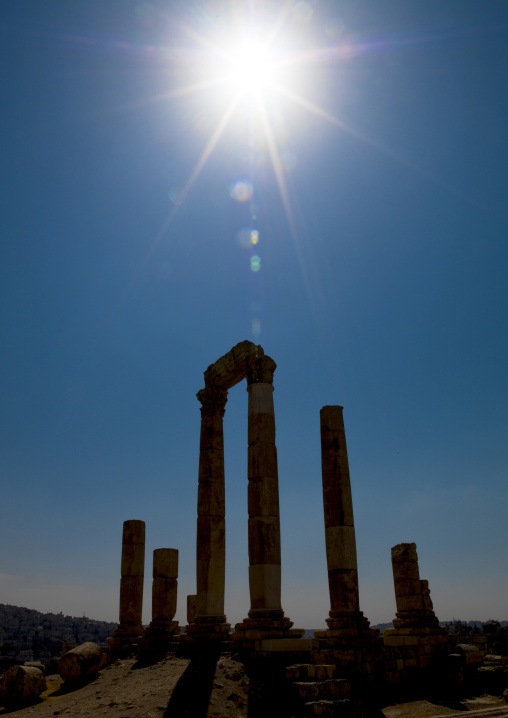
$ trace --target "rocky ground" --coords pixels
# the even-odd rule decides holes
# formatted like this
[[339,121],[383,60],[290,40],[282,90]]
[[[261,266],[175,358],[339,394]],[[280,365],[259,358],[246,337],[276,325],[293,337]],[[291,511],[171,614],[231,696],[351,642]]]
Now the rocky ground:
[[[221,656],[217,664],[200,664],[188,659],[169,657],[150,666],[142,666],[134,659],[120,660],[101,671],[97,678],[79,689],[66,690],[59,675],[47,677],[47,689],[36,704],[10,712],[18,718],[72,718],[76,717],[87,718],[158,718],[186,716],[214,718],[241,718],[247,715],[247,679],[242,665],[226,654]],[[8,713],[7,709],[0,709],[0,716]]]
[[[247,691],[248,681],[242,664],[232,658],[230,654],[223,654],[218,661],[190,660],[169,655],[161,661],[152,665],[142,665],[133,658],[120,660],[101,671],[96,678],[80,688],[68,689],[58,675],[47,676],[47,689],[36,704],[15,710],[0,709],[0,716],[11,713],[18,718],[147,718],[247,718]],[[468,712],[471,718],[476,715],[486,718],[508,717],[508,706],[502,698],[486,695],[445,704],[423,700],[389,706],[382,710],[385,718],[428,718],[436,716],[450,716]]]
[[478,715],[484,718],[494,718],[498,716],[508,716],[508,706],[502,698],[494,696],[485,695],[480,697],[468,698],[446,704],[442,703],[434,703],[427,700],[422,700],[399,704],[383,708],[384,718],[434,718],[438,716],[456,716],[468,712],[469,718]]

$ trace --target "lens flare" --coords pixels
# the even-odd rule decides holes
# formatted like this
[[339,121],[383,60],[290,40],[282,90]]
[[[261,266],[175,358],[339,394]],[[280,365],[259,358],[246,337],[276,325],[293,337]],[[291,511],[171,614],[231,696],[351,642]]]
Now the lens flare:
[[236,239],[239,246],[246,249],[250,248],[254,245],[258,244],[259,240],[259,234],[258,230],[250,227],[245,227],[240,230],[236,235]]
[[260,257],[257,255],[253,255],[250,259],[250,267],[253,272],[257,272],[260,270],[261,262]]
[[235,200],[242,203],[247,201],[251,199],[253,195],[253,187],[251,182],[247,180],[240,180],[231,183],[229,190],[230,197]]

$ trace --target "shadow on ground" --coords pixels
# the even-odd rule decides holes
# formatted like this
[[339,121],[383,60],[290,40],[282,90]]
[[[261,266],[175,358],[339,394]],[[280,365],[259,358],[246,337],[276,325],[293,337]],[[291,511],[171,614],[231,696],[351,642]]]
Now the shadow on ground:
[[209,703],[212,691],[215,672],[219,654],[214,653],[193,658],[175,686],[164,714],[164,718],[178,718],[182,717],[206,718]]

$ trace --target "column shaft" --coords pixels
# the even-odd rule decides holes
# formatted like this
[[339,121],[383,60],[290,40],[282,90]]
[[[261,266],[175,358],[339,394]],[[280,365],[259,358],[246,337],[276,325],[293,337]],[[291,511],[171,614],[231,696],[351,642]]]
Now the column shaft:
[[198,495],[197,542],[197,623],[201,619],[207,622],[225,622],[224,607],[225,575],[225,491],[223,429],[223,419],[227,397],[227,390],[219,387],[209,387],[198,392],[198,398],[202,404],[201,413],[202,417],[201,422]]
[[123,530],[121,576],[120,595],[120,627],[125,624],[142,630],[142,617],[145,547],[145,521],[129,520],[124,522]]
[[341,615],[347,612],[359,612],[358,581],[355,533],[351,490],[345,433],[342,410],[341,406],[324,406],[320,413],[323,499],[325,524],[325,534],[330,600],[330,618]]
[[155,622],[171,622],[175,615],[177,606],[178,550],[169,548],[154,549],[153,560],[152,608],[152,624]]
[[279,618],[283,615],[281,603],[281,569],[280,528],[277,456],[275,442],[275,424],[272,381],[275,364],[269,357],[263,356],[252,360],[247,374],[248,384],[248,506],[249,520],[248,533],[249,555],[249,579],[251,606],[249,616],[258,616],[261,611],[265,617]]

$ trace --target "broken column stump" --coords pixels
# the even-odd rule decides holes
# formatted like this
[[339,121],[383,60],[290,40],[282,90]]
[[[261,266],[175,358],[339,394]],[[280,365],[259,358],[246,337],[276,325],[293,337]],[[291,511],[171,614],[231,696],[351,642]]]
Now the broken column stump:
[[125,654],[137,649],[138,639],[144,632],[142,624],[143,591],[144,575],[145,547],[145,522],[138,520],[129,520],[124,522],[123,527],[120,597],[119,625],[107,642],[113,654]]
[[391,553],[397,612],[393,622],[394,628],[384,631],[385,656],[388,684],[394,688],[399,687],[404,690],[415,690],[420,685],[425,685],[430,680],[435,682],[439,679],[440,665],[449,653],[448,629],[439,626],[439,621],[433,610],[428,581],[420,579],[416,543],[401,543],[391,548]]
[[175,615],[177,606],[178,550],[170,548],[154,549],[153,558],[152,611],[152,620],[140,642],[140,656],[155,656],[164,655],[171,647],[175,647],[175,639],[180,630],[178,622],[173,620]]

